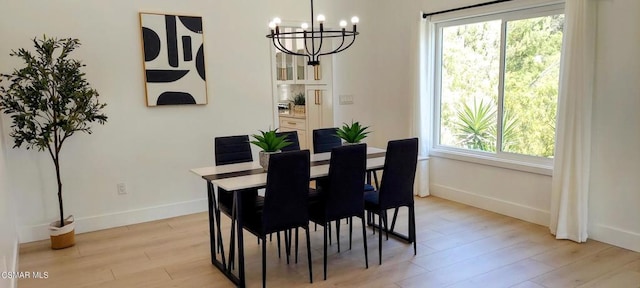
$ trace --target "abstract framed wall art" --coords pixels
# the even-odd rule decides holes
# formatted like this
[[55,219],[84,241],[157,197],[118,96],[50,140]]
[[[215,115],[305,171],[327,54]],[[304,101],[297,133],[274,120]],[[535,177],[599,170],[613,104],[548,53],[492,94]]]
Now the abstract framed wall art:
[[207,92],[203,44],[202,17],[170,15],[147,13],[141,12],[140,19],[144,59],[145,85],[147,106],[194,104],[207,104]]

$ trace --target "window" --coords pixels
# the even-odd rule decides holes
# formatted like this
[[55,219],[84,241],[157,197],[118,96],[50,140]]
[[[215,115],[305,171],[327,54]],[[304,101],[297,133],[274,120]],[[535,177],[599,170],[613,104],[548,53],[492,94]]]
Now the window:
[[455,151],[486,157],[521,160],[535,162],[550,162],[554,154],[555,127],[564,18],[562,5],[552,5],[478,17],[467,18],[437,23],[435,27],[436,34],[435,77],[436,118],[434,122],[435,148],[442,151]]

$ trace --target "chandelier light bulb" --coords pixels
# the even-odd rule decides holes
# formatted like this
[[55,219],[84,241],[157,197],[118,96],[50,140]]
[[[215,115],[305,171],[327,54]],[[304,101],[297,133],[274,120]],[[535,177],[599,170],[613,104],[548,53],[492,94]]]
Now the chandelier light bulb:
[[359,23],[359,18],[356,16],[355,16],[351,18],[351,23],[354,24],[354,25]]
[[281,23],[281,19],[277,17],[275,17],[272,22],[276,25],[282,24]]
[[317,17],[317,21],[321,23],[325,21],[326,20],[324,15],[323,14],[319,14]]
[[308,29],[308,23],[304,22],[306,23],[302,23],[301,26],[301,28],[304,30]]
[[268,25],[270,29],[273,29],[271,30],[275,29],[276,25],[272,20]]
[[347,21],[343,20],[342,19],[339,23],[339,25],[340,27],[345,28],[347,25]]

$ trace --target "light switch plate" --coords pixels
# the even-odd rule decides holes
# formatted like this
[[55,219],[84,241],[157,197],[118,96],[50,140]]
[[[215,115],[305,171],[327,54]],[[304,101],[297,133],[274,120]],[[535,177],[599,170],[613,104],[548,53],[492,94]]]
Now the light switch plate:
[[350,94],[345,94],[347,95],[339,95],[339,104],[342,105],[349,105],[354,104],[354,96]]

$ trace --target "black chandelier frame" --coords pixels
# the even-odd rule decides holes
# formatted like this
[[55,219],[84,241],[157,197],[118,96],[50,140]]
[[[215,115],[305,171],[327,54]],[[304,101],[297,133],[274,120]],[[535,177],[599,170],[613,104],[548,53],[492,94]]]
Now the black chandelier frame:
[[[278,22],[276,25],[266,37],[271,39],[275,48],[284,53],[292,55],[307,57],[307,64],[311,66],[316,66],[320,64],[319,57],[341,52],[352,46],[355,41],[356,37],[359,33],[357,30],[357,23],[352,24],[352,30],[348,30],[344,27],[339,30],[325,30],[323,21],[319,21],[319,30],[316,30],[314,18],[314,11],[313,0],[310,0],[311,4],[311,20],[310,31],[305,30],[301,31],[282,32]],[[303,39],[305,53],[301,53],[287,49],[282,40],[298,40]],[[324,38],[341,38],[341,42],[339,46],[331,51],[322,52],[323,42]]]

